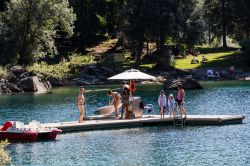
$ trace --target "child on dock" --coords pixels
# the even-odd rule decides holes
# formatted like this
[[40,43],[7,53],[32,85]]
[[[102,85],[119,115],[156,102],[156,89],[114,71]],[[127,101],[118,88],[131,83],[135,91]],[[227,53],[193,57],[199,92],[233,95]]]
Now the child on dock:
[[172,118],[173,115],[173,117],[177,114],[175,112],[176,104],[175,103],[177,102],[175,102],[173,94],[170,94],[168,98],[168,106],[170,118]]
[[166,97],[164,93],[164,90],[162,90],[161,89],[160,94],[158,98],[158,104],[161,117],[162,118],[164,118],[164,114],[166,110]]

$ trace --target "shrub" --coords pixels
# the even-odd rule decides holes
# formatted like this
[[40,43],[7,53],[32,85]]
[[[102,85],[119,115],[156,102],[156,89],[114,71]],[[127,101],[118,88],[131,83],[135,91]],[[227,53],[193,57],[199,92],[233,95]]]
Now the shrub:
[[6,73],[4,67],[1,67],[0,65],[0,79],[4,77]]
[[9,144],[7,140],[3,141],[1,141],[0,144],[0,165],[7,165],[11,164],[11,157],[7,151],[5,149],[8,144]]
[[94,56],[88,56],[78,55],[74,54],[76,55],[72,55],[68,61],[64,59],[59,63],[58,64],[50,65],[46,62],[43,61],[39,63],[35,63],[31,66],[27,67],[27,70],[33,73],[35,73],[45,78],[47,78],[51,77],[56,78],[60,80],[66,79],[73,74],[75,74],[75,72],[77,72],[76,68],[83,65],[86,65],[95,63],[94,58]]
[[56,78],[60,80],[65,79],[68,75],[70,71],[69,64],[65,59],[58,64],[53,65],[49,65],[45,62],[43,61],[40,63],[35,63],[31,66],[27,67],[28,71],[38,74],[46,78],[47,78],[51,77]]
[[76,65],[80,64],[84,64],[84,65],[88,64],[92,64],[96,63],[95,61],[95,57],[91,55],[87,56],[87,55],[78,54],[80,55],[74,54],[71,56],[70,57],[70,61],[69,59],[70,64]]

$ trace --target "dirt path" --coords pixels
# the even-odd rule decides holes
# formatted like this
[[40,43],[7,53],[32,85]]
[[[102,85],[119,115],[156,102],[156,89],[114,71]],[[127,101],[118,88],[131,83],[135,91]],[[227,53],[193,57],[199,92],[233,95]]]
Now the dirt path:
[[111,49],[114,48],[117,43],[118,40],[116,39],[112,39],[105,41],[94,47],[89,48],[85,49],[90,53],[87,54],[97,55],[99,54],[100,55],[105,53]]

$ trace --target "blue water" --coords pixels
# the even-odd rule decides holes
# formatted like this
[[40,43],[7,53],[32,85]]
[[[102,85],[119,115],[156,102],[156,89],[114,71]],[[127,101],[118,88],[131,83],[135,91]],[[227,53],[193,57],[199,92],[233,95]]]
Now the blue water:
[[[6,148],[12,157],[12,163],[15,165],[55,166],[62,165],[120,165],[124,166],[133,165],[198,165],[222,165],[243,166],[250,165],[250,125],[248,117],[250,116],[250,82],[209,82],[204,84],[205,90],[186,91],[186,107],[189,114],[243,114],[247,116],[243,124],[219,126],[203,126],[176,128],[172,126],[163,126],[101,131],[93,131],[62,134],[58,136],[56,141],[29,143],[12,143]],[[76,105],[77,88],[58,88],[52,90],[53,94],[33,95],[22,95],[0,96],[0,122],[1,124],[8,120],[18,120],[26,122],[36,119],[42,122],[69,121],[78,119],[78,113]],[[96,87],[88,87],[89,92],[87,94],[88,101],[87,110],[87,115],[92,115],[95,109],[108,103],[108,98],[106,95],[107,88],[119,88],[114,86]],[[140,95],[144,103],[152,103],[156,106],[157,97],[161,86],[146,86],[139,87],[136,95]],[[175,93],[169,90],[167,93]]]

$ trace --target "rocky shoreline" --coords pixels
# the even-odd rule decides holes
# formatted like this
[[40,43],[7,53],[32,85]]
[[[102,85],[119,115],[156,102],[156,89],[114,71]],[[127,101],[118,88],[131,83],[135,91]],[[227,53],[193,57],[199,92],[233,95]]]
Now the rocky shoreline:
[[46,81],[42,80],[37,76],[29,72],[22,67],[21,66],[13,65],[15,66],[9,65],[7,66],[6,67],[6,73],[5,77],[0,80],[0,94],[22,93],[26,92],[41,93],[47,92],[48,89],[52,87],[49,81]]
[[[43,80],[35,74],[29,72],[24,68],[20,66],[14,65],[10,65],[6,66],[6,76],[0,80],[0,94],[25,93],[23,92],[42,93],[47,92],[51,87],[66,86],[83,86],[96,85],[113,84],[120,83],[120,81],[114,81],[106,79],[123,71],[117,71],[104,66],[100,66],[96,65],[90,65],[79,68],[79,72],[77,76],[72,77],[65,80],[59,80],[55,78],[50,78]],[[240,70],[237,70],[233,78],[227,73],[222,69],[216,71],[222,74],[220,77],[208,78],[206,69],[187,70],[169,69],[168,71],[158,70],[150,70],[142,70],[142,71],[157,77],[157,80],[151,81],[143,81],[142,84],[150,84],[155,83],[164,84],[164,89],[176,89],[176,84],[182,83],[185,89],[201,89],[202,87],[199,83],[199,81],[218,80],[248,80],[250,77],[250,73],[246,73]]]

